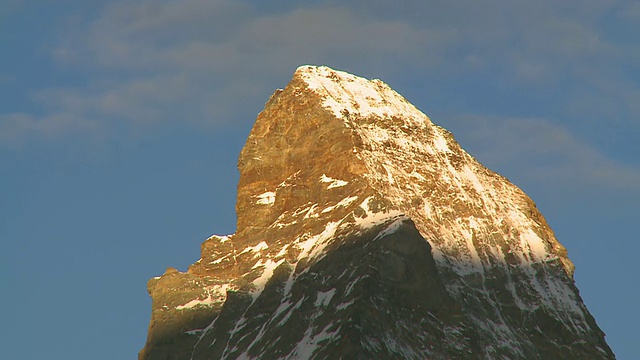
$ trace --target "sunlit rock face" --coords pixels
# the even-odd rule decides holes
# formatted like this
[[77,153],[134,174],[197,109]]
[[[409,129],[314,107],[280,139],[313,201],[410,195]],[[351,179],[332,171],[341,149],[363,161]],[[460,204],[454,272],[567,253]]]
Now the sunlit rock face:
[[184,273],[171,269],[147,285],[154,304],[147,343],[138,358],[142,359],[614,359],[602,333],[582,301],[573,280],[573,264],[530,198],[505,178],[485,168],[461,148],[450,133],[437,125],[383,82],[365,79],[325,67],[301,66],[284,89],[275,91],[259,115],[239,158],[240,179],[237,202],[237,233],[229,236],[213,236],[202,243],[201,258]]

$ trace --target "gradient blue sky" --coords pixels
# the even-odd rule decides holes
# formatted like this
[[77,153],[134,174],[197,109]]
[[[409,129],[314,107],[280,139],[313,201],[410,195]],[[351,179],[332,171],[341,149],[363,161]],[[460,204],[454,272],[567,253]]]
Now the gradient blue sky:
[[0,280],[3,296],[2,357],[8,359],[133,359],[144,344],[151,308],[145,282],[171,266],[184,270],[199,258],[199,244],[212,233],[227,234],[235,231],[236,158],[258,112],[274,90],[285,85],[300,64],[323,64],[363,76],[381,78],[453,134],[471,154],[524,189],[536,202],[577,266],[575,279],[585,301],[619,359],[639,359],[640,299],[638,221],[640,196],[640,2],[636,1],[580,0],[551,1],[311,1],[274,1],[262,6],[247,1],[215,0],[149,1],[3,0],[0,8]]

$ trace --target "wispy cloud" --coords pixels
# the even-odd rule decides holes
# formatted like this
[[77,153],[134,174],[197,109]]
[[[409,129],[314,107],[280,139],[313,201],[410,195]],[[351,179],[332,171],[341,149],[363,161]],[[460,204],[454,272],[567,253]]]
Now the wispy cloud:
[[[489,74],[493,81],[517,88],[555,89],[561,98],[550,111],[587,121],[617,109],[620,122],[636,121],[631,114],[637,110],[638,84],[628,79],[623,69],[637,60],[640,53],[612,40],[600,25],[606,17],[611,21],[633,16],[633,5],[571,0],[561,4],[551,1],[532,2],[516,1],[507,6],[501,1],[476,2],[470,1],[430,4],[420,1],[404,2],[403,6],[389,5],[387,1],[316,2],[312,5],[278,3],[267,8],[245,1],[216,0],[154,1],[111,1],[93,18],[77,21],[59,35],[60,41],[52,47],[51,56],[58,66],[76,71],[84,77],[84,83],[56,85],[34,91],[34,100],[50,114],[63,114],[70,119],[91,119],[107,128],[113,123],[129,126],[156,126],[179,121],[195,126],[225,126],[241,118],[250,121],[271,91],[287,82],[296,66],[307,63],[325,64],[360,74],[389,80],[395,77],[423,79],[437,85],[470,74]],[[54,115],[26,115],[33,124],[16,126],[15,115],[5,114],[3,122],[14,130],[2,137],[5,143],[13,137],[24,139],[31,135],[33,126],[45,127],[47,122],[57,121]],[[78,120],[78,131],[87,128]]]
[[480,160],[493,169],[514,175],[521,181],[528,182],[543,183],[547,186],[567,189],[573,187],[612,190],[631,190],[640,195],[640,167],[619,162],[604,154],[592,145],[577,138],[563,127],[543,119],[531,118],[492,117],[477,115],[463,115],[447,119],[459,129],[459,139],[466,148]]
[[29,114],[21,113],[12,113],[0,115],[0,143],[6,147],[14,149],[19,149],[34,141],[46,141],[54,139],[58,139],[64,136],[97,137],[101,132],[101,124],[84,118],[78,118],[74,114],[62,113],[54,113],[40,117],[36,117]]
[[[238,117],[250,122],[255,113],[246,114],[247,104],[256,104],[256,110],[275,88],[286,83],[297,66],[307,63],[324,63],[339,67],[377,74],[376,68],[389,68],[388,64],[395,63],[397,69],[420,58],[419,63],[435,63],[443,61],[441,48],[447,44],[447,35],[417,28],[400,21],[374,20],[357,16],[348,8],[336,6],[286,8],[276,12],[259,12],[249,4],[241,2],[188,0],[178,3],[173,1],[153,2],[141,1],[113,3],[104,8],[99,17],[81,26],[71,28],[51,53],[57,63],[87,75],[88,80],[81,85],[40,89],[34,93],[34,99],[51,111],[69,114],[79,118],[92,118],[107,125],[114,122],[153,126],[179,121],[202,126],[223,125]],[[29,133],[24,126],[22,133],[12,132],[13,136],[27,137]],[[435,49],[429,56],[421,52],[427,45]],[[42,117],[36,122],[43,126],[51,118]]]

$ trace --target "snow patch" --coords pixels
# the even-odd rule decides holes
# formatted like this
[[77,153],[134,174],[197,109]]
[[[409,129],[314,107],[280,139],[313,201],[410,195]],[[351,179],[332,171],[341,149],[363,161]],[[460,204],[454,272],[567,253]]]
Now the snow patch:
[[332,239],[337,229],[340,222],[329,222],[326,226],[322,233],[317,235],[313,236],[306,240],[301,242],[300,243],[299,239],[296,245],[301,251],[298,256],[298,260],[307,257],[314,257],[321,253],[328,244],[328,240]]
[[226,255],[209,262],[209,264],[214,264],[212,265],[218,264],[222,262],[226,259],[233,256],[233,254],[228,254]]
[[206,289],[207,297],[203,299],[195,299],[188,302],[182,305],[177,306],[175,310],[180,310],[191,309],[197,306],[211,306],[212,304],[221,303],[226,297],[227,290],[231,289],[231,285],[227,284],[220,285],[214,286]]
[[328,207],[322,210],[321,213],[326,213],[331,211],[335,209],[335,208],[344,207],[348,206],[358,198],[357,196],[352,196],[354,197],[348,197],[343,199],[335,205],[331,206]]
[[318,292],[316,297],[315,306],[317,307],[321,306],[326,307],[330,302],[336,292],[336,288],[331,289],[325,292]]
[[273,275],[274,270],[281,264],[286,260],[282,259],[276,262],[270,259],[265,260],[261,259],[252,267],[252,269],[260,267],[263,267],[263,273],[251,283],[255,286],[255,290],[251,293],[254,299],[258,298],[264,289],[265,286],[268,281]]
[[395,182],[393,175],[393,169],[387,164],[382,164],[382,165],[385,170],[387,174],[387,180],[389,184],[394,184]]
[[523,250],[528,248],[532,258],[532,260],[538,261],[542,261],[546,260],[549,255],[547,251],[544,243],[542,239],[534,232],[529,228],[524,232],[520,234],[520,239],[523,246]]
[[334,325],[330,323],[319,332],[314,335],[314,330],[311,326],[307,329],[303,338],[296,346],[296,348],[285,358],[292,359],[312,359],[314,353],[319,347],[321,342],[332,339],[337,334],[337,330],[330,332],[329,329]]
[[271,205],[275,202],[276,194],[275,192],[266,192],[255,197],[258,199],[255,204],[264,205]]
[[319,204],[313,204],[309,209],[305,215],[304,215],[303,219],[314,218],[318,217],[319,216],[315,211],[318,205]]
[[434,146],[439,152],[447,153],[445,152],[451,152],[451,151],[448,146],[447,142],[444,136],[443,136],[438,132],[437,131],[433,140]]
[[480,181],[479,180],[477,176],[469,167],[470,166],[465,165],[463,168],[463,174],[466,179],[474,188],[479,194],[483,194],[484,192],[484,187]]
[[327,186],[327,190],[328,189],[345,186],[349,183],[346,181],[335,179],[328,177],[324,174],[323,174],[320,179],[321,182],[330,184]]
[[[282,319],[278,322],[277,326],[281,326],[283,325],[288,321],[292,314],[298,310],[302,304],[305,297],[303,297],[292,307],[289,310]],[[289,303],[288,301],[280,305],[276,312],[276,316],[274,316],[275,319],[280,313],[288,308],[289,307],[284,304],[288,304]]]
[[254,246],[249,246],[244,249],[243,250],[243,251],[239,253],[242,254],[248,252],[259,252],[268,248],[269,247],[267,243],[263,241],[258,244]]
[[390,211],[386,212],[375,212],[369,208],[369,202],[374,199],[373,196],[369,196],[359,206],[364,210],[365,216],[361,218],[355,217],[355,223],[362,228],[369,228],[374,226],[391,218],[399,217],[404,215],[403,213],[395,210]]
[[355,300],[350,300],[350,301],[342,303],[336,306],[336,310],[338,311],[343,310],[354,304]]

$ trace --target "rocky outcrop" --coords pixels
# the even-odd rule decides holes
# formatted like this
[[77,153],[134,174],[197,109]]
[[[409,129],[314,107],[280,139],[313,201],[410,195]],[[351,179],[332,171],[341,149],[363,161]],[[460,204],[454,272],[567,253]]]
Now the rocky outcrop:
[[381,81],[365,79],[324,67],[302,66],[284,89],[275,92],[259,115],[239,158],[240,181],[238,187],[236,235],[211,237],[202,244],[201,258],[184,273],[171,269],[147,285],[153,300],[152,317],[146,347],[140,352],[139,359],[339,359],[495,359],[606,359],[615,357],[604,340],[604,336],[583,303],[573,281],[573,264],[530,198],[508,180],[482,166],[458,145],[453,137]]

